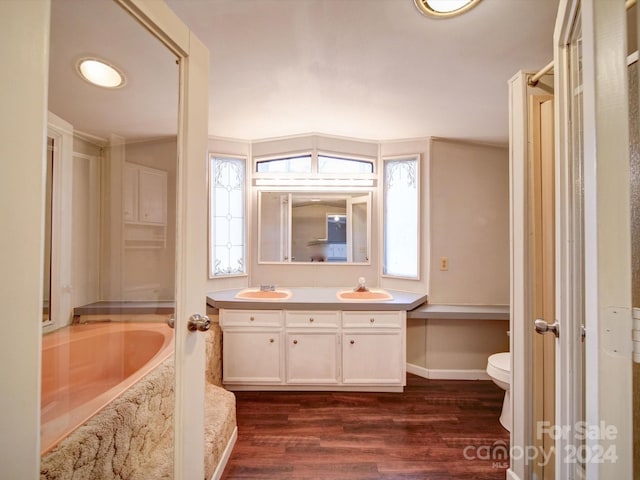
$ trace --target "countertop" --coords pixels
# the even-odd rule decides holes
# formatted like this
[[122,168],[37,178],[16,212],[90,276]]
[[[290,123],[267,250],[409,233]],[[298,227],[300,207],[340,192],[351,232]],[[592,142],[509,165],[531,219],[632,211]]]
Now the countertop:
[[207,295],[207,301],[208,305],[215,308],[240,309],[298,310],[362,310],[385,311],[411,310],[423,304],[427,299],[427,295],[423,294],[393,290],[384,290],[391,294],[393,298],[389,300],[377,301],[351,300],[353,301],[340,300],[336,297],[338,292],[351,289],[354,287],[277,287],[288,290],[292,293],[291,298],[272,300],[239,299],[234,296],[243,289],[235,289],[212,292]]
[[509,320],[510,314],[510,310],[509,305],[454,305],[432,304],[427,304],[408,312],[407,318],[414,319],[432,319],[485,320]]

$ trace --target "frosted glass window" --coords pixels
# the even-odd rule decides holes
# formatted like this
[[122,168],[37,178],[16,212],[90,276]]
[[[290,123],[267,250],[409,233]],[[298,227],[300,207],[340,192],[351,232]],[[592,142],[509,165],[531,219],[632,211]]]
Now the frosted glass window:
[[210,276],[238,275],[246,273],[245,255],[246,247],[245,222],[245,189],[246,163],[245,159],[213,157],[209,160],[211,173],[210,190]]
[[311,154],[302,155],[275,159],[261,160],[256,162],[256,171],[259,173],[311,173],[312,169],[312,158]]
[[318,155],[318,173],[347,174],[369,174],[373,173],[373,162],[371,161],[322,155]]
[[383,274],[392,276],[417,279],[419,274],[419,193],[418,157],[384,160],[383,174],[384,188],[383,192],[384,214],[384,233]]

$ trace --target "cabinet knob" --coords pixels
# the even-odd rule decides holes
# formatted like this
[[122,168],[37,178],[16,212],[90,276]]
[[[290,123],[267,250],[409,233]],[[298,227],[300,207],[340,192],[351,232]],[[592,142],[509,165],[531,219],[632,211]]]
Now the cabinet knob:
[[309,318],[309,322],[313,323],[314,322],[314,318],[310,317],[312,318]]
[[250,318],[250,321],[254,321],[254,317],[252,315]]
[[274,343],[275,340],[272,338],[270,338],[269,341],[270,343]]
[[298,342],[298,340],[293,340],[293,344],[297,344]]
[[350,344],[352,345],[355,344],[355,340],[350,340]]
[[374,323],[375,322],[375,318],[371,317],[373,318],[370,318],[370,323]]

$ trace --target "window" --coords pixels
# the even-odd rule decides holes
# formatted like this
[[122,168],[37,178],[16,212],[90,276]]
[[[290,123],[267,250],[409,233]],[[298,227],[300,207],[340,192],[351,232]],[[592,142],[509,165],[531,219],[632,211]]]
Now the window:
[[305,154],[296,156],[261,160],[256,162],[256,173],[311,173],[312,169],[312,154]]
[[281,181],[280,185],[289,184],[293,181],[297,186],[305,182],[309,184],[326,182],[329,178],[334,185],[340,183],[346,185],[374,185],[374,167],[375,159],[364,157],[356,158],[327,153],[320,153],[315,148],[313,151],[279,157],[255,158],[255,177],[256,185],[278,184],[277,180]]
[[419,277],[419,157],[418,155],[406,158],[383,159],[383,223],[384,227],[383,240],[383,275],[415,279]]
[[369,174],[373,173],[373,162],[371,161],[340,157],[318,154],[318,173],[343,174]]
[[246,159],[242,158],[235,158],[210,156],[210,165],[210,247],[210,277],[219,276],[246,274],[245,198]]

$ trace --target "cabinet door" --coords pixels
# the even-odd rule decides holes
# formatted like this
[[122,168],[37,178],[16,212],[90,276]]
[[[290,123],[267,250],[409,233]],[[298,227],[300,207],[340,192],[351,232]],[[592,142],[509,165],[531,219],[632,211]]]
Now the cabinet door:
[[166,193],[167,185],[167,176],[166,172],[140,168],[139,173],[138,187],[139,189],[139,222],[165,224],[166,220],[167,197]]
[[342,357],[343,369],[343,384],[388,384],[403,385],[405,369],[402,336],[400,332],[382,332],[373,330],[366,332],[343,333]]
[[223,379],[225,383],[282,383],[283,379],[282,369],[281,340],[281,331],[227,330],[223,334]]
[[335,331],[323,332],[300,331],[286,333],[287,355],[287,384],[338,384],[338,338]]
[[125,163],[124,172],[123,195],[123,218],[125,222],[138,222],[138,168]]

